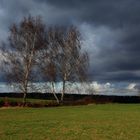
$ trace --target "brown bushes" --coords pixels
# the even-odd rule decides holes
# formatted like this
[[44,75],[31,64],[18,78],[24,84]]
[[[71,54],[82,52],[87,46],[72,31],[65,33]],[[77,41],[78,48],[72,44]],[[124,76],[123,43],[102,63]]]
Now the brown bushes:
[[[44,100],[40,101],[42,100],[38,100],[36,99],[35,101],[31,99],[31,102],[30,100],[26,102],[25,107],[49,107],[58,106],[57,102],[55,101],[50,101]],[[22,107],[23,105],[22,100],[18,98],[11,98],[3,97],[5,98],[0,98],[0,107],[17,107],[15,106]]]

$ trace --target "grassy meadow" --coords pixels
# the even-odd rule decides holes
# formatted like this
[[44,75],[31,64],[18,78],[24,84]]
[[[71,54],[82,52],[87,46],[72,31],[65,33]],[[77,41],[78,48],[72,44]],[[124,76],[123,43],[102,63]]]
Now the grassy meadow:
[[85,106],[72,106],[60,107],[38,108],[26,108],[18,107],[0,108],[0,140],[140,140],[140,104],[109,104],[91,105],[93,104]]

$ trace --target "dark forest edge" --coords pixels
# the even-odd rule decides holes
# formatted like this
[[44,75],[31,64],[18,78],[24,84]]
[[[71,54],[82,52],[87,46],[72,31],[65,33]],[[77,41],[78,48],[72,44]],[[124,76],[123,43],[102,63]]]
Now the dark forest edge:
[[[54,96],[50,93],[40,94],[42,93],[30,93],[26,96],[28,97],[26,104],[26,107],[51,107],[72,105],[80,105],[97,104],[115,103],[140,103],[140,97],[138,96],[119,96],[97,95],[90,95],[72,94],[66,94],[64,98],[65,98],[65,100],[63,104],[59,104],[54,100]],[[0,107],[19,106],[19,107],[22,106],[22,93],[1,93],[0,96]],[[57,94],[58,97],[62,95],[61,94]]]

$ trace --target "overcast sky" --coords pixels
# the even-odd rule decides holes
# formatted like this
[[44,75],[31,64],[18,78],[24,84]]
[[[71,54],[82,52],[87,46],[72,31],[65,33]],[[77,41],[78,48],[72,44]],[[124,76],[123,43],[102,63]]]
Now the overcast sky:
[[34,16],[41,15],[45,23],[49,24],[60,25],[70,25],[72,24],[78,27],[83,37],[83,48],[89,52],[90,60],[90,68],[89,73],[91,80],[99,82],[124,82],[132,84],[133,83],[138,83],[140,79],[140,14],[140,0],[0,0],[0,40],[5,40],[8,34],[8,28],[11,24],[15,22],[19,22],[23,17],[30,14]]

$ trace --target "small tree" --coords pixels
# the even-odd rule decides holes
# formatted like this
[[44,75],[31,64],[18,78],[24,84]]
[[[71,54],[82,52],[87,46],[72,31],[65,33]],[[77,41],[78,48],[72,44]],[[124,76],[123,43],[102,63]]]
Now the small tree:
[[41,17],[37,17],[35,18],[30,16],[28,17],[23,19],[18,25],[14,24],[11,26],[10,31],[9,41],[9,45],[8,49],[4,49],[5,58],[6,58],[4,62],[5,71],[7,76],[7,80],[17,88],[23,93],[23,106],[25,105],[26,101],[26,97],[29,90],[30,87],[31,89],[31,85],[30,83],[34,80],[33,71],[34,67],[36,64],[37,57],[39,52],[46,44],[46,36],[45,27],[40,18]]
[[67,28],[61,27],[50,27],[47,31],[47,44],[48,42],[46,49],[43,50],[42,61],[43,68],[42,68],[44,75],[50,82],[52,86],[52,92],[54,95],[58,103],[59,103],[58,97],[56,96],[54,86],[56,81],[62,81],[62,87],[61,98],[61,102],[63,102],[63,100],[66,88],[66,82],[85,81],[87,77],[88,60],[88,56],[87,53],[82,51],[81,49],[80,34],[78,30],[73,26]]
[[58,56],[59,48],[57,40],[57,37],[59,37],[59,33],[56,27],[55,28],[49,27],[47,31],[47,45],[41,53],[40,56],[42,63],[40,63],[41,65],[41,70],[43,74],[44,79],[50,82],[52,88],[52,92],[58,104],[59,104],[59,99],[56,94],[55,89],[55,83],[57,82],[58,78],[58,59],[57,61]]
[[87,78],[87,70],[89,62],[88,55],[87,53],[81,50],[80,32],[78,31],[76,27],[72,26],[67,29],[68,30],[63,30],[59,36],[58,45],[59,43],[59,53],[57,63],[59,64],[58,66],[60,79],[62,80],[62,86],[61,101],[63,102],[65,92],[66,88],[66,82],[68,81],[72,82],[77,81],[85,81]]

